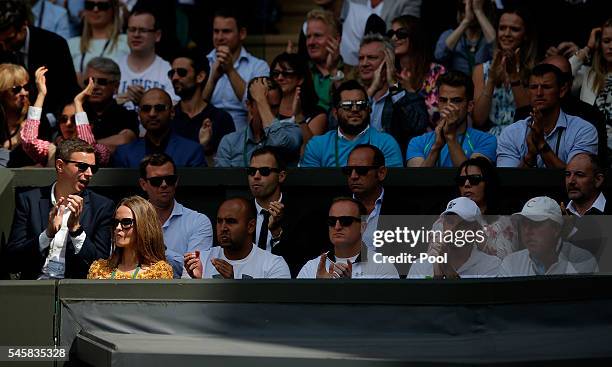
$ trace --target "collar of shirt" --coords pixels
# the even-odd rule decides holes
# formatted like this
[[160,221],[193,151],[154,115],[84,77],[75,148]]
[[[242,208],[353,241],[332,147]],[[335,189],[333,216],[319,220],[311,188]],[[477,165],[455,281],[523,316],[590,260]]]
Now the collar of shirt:
[[147,154],[156,153],[156,152],[161,153],[165,152],[166,149],[169,143],[173,136],[173,134],[170,130],[166,137],[164,137],[160,143],[159,147],[158,145],[153,144],[148,138],[146,134],[144,138],[145,146],[145,150]]
[[[355,264],[363,262],[367,262],[368,256],[368,251],[367,246],[363,243],[362,242],[360,252],[354,262],[354,264]],[[336,262],[335,250],[333,247],[327,254],[327,258],[332,262]]]
[[[592,207],[589,207],[585,213],[594,208],[602,212],[603,214],[605,207],[606,203],[606,199],[602,192],[600,192],[600,193],[596,199],[591,206]],[[578,217],[581,217],[574,205],[573,200],[572,200],[568,203],[567,208],[567,210]]]
[[365,135],[368,130],[369,130],[370,126],[369,125],[353,139],[348,139],[341,131],[339,127],[338,126],[337,134],[339,137],[345,140],[349,141],[353,141],[360,138],[361,136]]
[[163,225],[162,227],[164,228],[169,226],[171,219],[174,217],[182,216],[184,211],[184,207],[179,203],[175,200],[174,199],[173,209],[170,215]]
[[551,265],[547,270],[544,265],[544,264],[535,258],[528,252],[528,258],[532,269],[536,275],[555,274],[554,271],[565,262],[566,262],[563,255],[563,250],[568,246],[564,246],[564,241],[560,238],[557,245],[556,244],[555,252],[557,256],[557,261]]
[[567,116],[561,109],[555,126],[548,135],[547,133],[545,137],[546,138],[550,138],[555,132],[556,131],[562,129],[567,129],[568,125],[568,121]]
[[[384,197],[384,188],[381,188],[381,193],[375,202],[375,206],[371,213],[368,216],[367,221],[369,222],[372,218],[377,217],[379,216],[382,205],[382,204]],[[355,194],[352,195],[353,199],[356,199]]]
[[[233,65],[236,70],[239,66],[240,62],[244,60],[248,62],[249,58],[254,57],[243,47],[241,47],[241,50],[239,56]],[[213,49],[207,56],[208,60],[212,63],[214,63],[215,62],[217,58],[216,53],[216,49]]]
[[[254,199],[255,204],[258,216],[261,215],[261,211],[265,209],[264,208],[259,205],[256,199]],[[283,197],[281,191],[279,201],[282,202]],[[268,211],[267,210],[267,209],[264,210]]]
[[[246,128],[246,132],[247,138],[246,136],[247,142],[251,142],[254,144],[259,144],[265,141],[267,137],[265,130],[264,128],[264,133],[262,139],[258,142],[255,141],[254,136],[253,130],[250,123],[249,123]],[[276,120],[272,122],[274,123],[277,121]]]

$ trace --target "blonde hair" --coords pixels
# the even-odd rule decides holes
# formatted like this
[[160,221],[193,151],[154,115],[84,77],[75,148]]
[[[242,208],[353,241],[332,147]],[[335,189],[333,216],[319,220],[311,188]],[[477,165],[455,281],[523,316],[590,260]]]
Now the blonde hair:
[[603,25],[601,28],[602,30],[602,35],[601,35],[596,48],[593,55],[593,61],[592,66],[589,72],[587,77],[593,81],[593,92],[598,95],[604,87],[607,73],[612,71],[608,69],[608,64],[604,57],[604,55],[601,44],[602,41],[603,31],[606,28],[612,28],[612,18],[609,18]]
[[309,22],[314,20],[318,20],[331,27],[332,33],[334,37],[340,34],[339,22],[333,14],[333,13],[327,10],[318,9],[314,9],[307,13],[306,19],[308,23]]
[[[109,51],[113,51],[117,45],[119,35],[120,35],[123,24],[121,15],[120,14],[119,4],[119,0],[110,0],[111,7],[113,14],[113,19],[112,30],[109,38],[110,42],[110,47]],[[87,17],[83,17],[83,32],[81,36],[80,45],[80,50],[83,55],[88,52],[90,40],[92,39],[93,33],[91,26],[87,21]]]
[[0,64],[0,92],[4,92],[10,89],[15,85],[20,84],[27,83],[29,79],[28,73],[24,67],[16,64],[2,63],[4,64]]
[[[166,260],[164,239],[162,229],[156,212],[153,206],[146,200],[139,196],[132,196],[123,199],[118,203],[115,213],[119,207],[124,206],[130,209],[134,217],[134,224],[132,228],[135,236],[135,243],[133,244],[139,263],[143,265],[150,265],[162,260]],[[112,232],[112,242],[113,252],[109,260],[109,264],[111,268],[116,268],[119,264],[122,257],[123,249],[115,246],[115,228],[111,228]]]

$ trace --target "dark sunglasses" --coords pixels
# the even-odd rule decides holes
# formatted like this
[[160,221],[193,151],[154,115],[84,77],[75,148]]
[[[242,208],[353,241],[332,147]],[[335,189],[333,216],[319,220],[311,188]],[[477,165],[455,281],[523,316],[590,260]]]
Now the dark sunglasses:
[[147,113],[149,113],[153,108],[155,111],[156,112],[162,112],[166,111],[171,107],[169,106],[164,104],[146,105],[146,104],[140,106],[140,111]]
[[460,176],[456,176],[455,181],[458,186],[463,186],[465,183],[467,179],[469,183],[469,184],[473,186],[477,185],[483,181],[484,181],[484,179],[482,175],[462,175]]
[[391,37],[396,36],[397,39],[405,39],[409,37],[409,32],[407,28],[400,28],[396,30],[389,30],[387,33],[387,37],[389,38],[393,38]]
[[368,101],[366,100],[358,100],[356,101],[343,101],[339,103],[338,104],[338,108],[343,109],[349,111],[354,110],[352,109],[356,107],[358,111],[363,111],[367,109],[369,105]]
[[26,84],[22,85],[18,85],[14,86],[11,88],[11,92],[15,95],[19,94],[22,90],[29,91],[29,86]]
[[84,6],[85,10],[93,10],[97,7],[98,11],[106,11],[110,9],[111,9],[111,3],[109,2],[86,1],[85,1]]
[[134,219],[132,218],[120,218],[122,219],[113,218],[112,221],[112,228],[115,229],[119,223],[120,224],[122,229],[127,229],[132,227],[135,223]]
[[96,85],[102,86],[106,86],[110,84],[115,81],[107,78],[98,78],[92,77],[93,81]]
[[91,165],[87,163],[69,160],[65,160],[66,163],[74,163],[76,166],[79,172],[86,172],[88,168],[90,168],[92,173],[93,174],[94,174],[98,171],[99,167],[96,165]]
[[351,225],[355,222],[361,222],[361,218],[350,216],[337,216],[339,217],[332,216],[328,216],[327,221],[328,226],[331,227],[335,227],[337,222],[339,221],[341,226],[343,227],[347,227]]
[[70,120],[73,124],[76,124],[75,115],[68,116],[66,115],[61,115],[59,118],[59,123],[61,124],[66,123]]
[[169,79],[172,79],[175,73],[178,74],[179,77],[184,77],[187,75],[188,71],[187,69],[183,68],[177,68],[175,69],[170,69],[167,74]]
[[342,172],[345,176],[351,176],[354,170],[358,174],[356,175],[362,176],[366,175],[371,170],[379,168],[378,166],[345,166],[341,168]]
[[270,76],[273,78],[278,78],[279,76],[283,76],[284,78],[291,77],[297,75],[297,72],[295,71],[289,70],[281,71],[277,70],[273,70],[270,72]]
[[247,167],[247,172],[249,176],[255,176],[257,172],[258,171],[259,171],[261,176],[267,177],[268,176],[273,172],[279,173],[281,169],[269,167]]
[[163,181],[165,181],[167,185],[171,186],[175,185],[178,179],[178,175],[170,175],[166,176],[159,176],[146,178],[146,179],[152,186],[159,187],[161,186]]

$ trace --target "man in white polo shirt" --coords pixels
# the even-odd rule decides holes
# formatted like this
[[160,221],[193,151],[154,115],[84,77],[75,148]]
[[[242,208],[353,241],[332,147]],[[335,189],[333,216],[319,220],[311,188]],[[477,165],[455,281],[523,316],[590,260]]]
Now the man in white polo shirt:
[[323,279],[328,278],[367,278],[371,279],[380,278],[400,278],[393,264],[381,263],[376,263],[373,258],[374,252],[368,249],[362,241],[362,233],[367,223],[361,219],[368,214],[366,209],[360,201],[347,197],[335,198],[330,208],[328,218],[329,236],[333,246],[332,250],[307,262],[300,271],[297,278]]
[[253,202],[243,198],[233,198],[224,201],[218,209],[216,229],[217,237],[220,246],[212,248],[201,253],[187,253],[184,257],[184,268],[182,278],[201,278],[208,279],[212,278],[239,279],[268,278],[291,278],[289,267],[283,258],[272,254],[253,244],[253,236],[256,226],[256,210]]
[[[459,197],[449,202],[446,209],[441,215],[443,235],[433,237],[439,243],[432,244],[430,254],[439,257],[443,257],[444,261],[438,263],[427,260],[413,263],[408,274],[408,279],[420,279],[427,278],[446,279],[496,277],[500,263],[499,257],[486,254],[479,250],[477,245],[487,240],[483,227],[485,223],[478,206],[470,199],[466,197]],[[453,242],[443,242],[442,239],[447,239],[447,233],[453,233]],[[440,226],[434,225],[434,229]]]
[[560,207],[553,199],[544,196],[530,199],[524,206],[521,212],[513,214],[513,219],[516,219],[516,225],[519,230],[519,240],[526,249],[511,254],[504,258],[499,271],[499,277],[587,273],[593,273],[598,271],[598,266],[594,257],[587,251],[573,245],[562,238],[563,219]]
[[597,156],[593,154],[581,153],[574,156],[567,165],[565,171],[565,184],[568,197],[570,201],[567,205],[567,210],[574,215],[581,217],[585,215],[595,215],[608,214],[612,213],[612,206],[607,206],[607,202],[602,190],[604,182],[604,173],[600,164]]

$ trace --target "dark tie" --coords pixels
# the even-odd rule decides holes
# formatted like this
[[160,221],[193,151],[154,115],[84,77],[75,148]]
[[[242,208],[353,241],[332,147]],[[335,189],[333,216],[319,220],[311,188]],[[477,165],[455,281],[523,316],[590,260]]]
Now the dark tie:
[[268,232],[268,228],[270,213],[264,209],[262,209],[260,213],[261,214],[262,214],[264,219],[263,219],[260,231],[258,243],[258,247],[264,250],[265,250],[267,246]]

